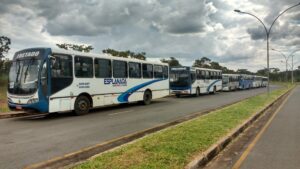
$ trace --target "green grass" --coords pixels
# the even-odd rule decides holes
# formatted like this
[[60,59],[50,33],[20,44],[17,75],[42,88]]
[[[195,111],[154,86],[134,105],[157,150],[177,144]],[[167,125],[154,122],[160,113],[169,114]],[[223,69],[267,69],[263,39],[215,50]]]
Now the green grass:
[[6,112],[10,111],[8,107],[7,106],[7,94],[6,96],[7,88],[7,75],[1,74],[0,75],[0,113]]
[[182,168],[186,165],[198,154],[206,150],[224,136],[256,112],[262,109],[277,98],[282,94],[287,91],[287,87],[271,92],[270,97],[265,94],[252,97],[248,99],[222,109],[194,119],[147,136],[131,144],[126,145],[111,151],[102,154],[74,167],[76,169],[88,169],[93,168],[114,169],[140,169],[149,168],[172,169]]

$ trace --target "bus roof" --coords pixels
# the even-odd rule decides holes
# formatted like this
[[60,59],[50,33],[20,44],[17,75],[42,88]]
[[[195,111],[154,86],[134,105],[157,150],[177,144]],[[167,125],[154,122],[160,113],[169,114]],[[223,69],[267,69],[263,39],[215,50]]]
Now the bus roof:
[[65,54],[81,56],[85,56],[97,58],[113,59],[126,61],[139,62],[144,63],[148,63],[155,64],[164,65],[168,66],[168,64],[166,63],[151,61],[142,60],[133,58],[130,58],[116,57],[109,54],[105,54],[101,53],[97,54],[93,53],[87,53],[81,52],[70,50],[66,50],[58,48],[51,48],[53,54],[54,53],[61,53]]
[[51,50],[52,53],[66,54],[71,55],[84,56],[97,58],[114,59],[118,60],[127,61],[138,62],[145,63],[156,64],[169,66],[168,65],[167,63],[156,62],[150,61],[146,61],[133,58],[127,58],[117,57],[111,56],[113,55],[98,53],[100,54],[92,53],[86,53],[72,50],[68,50],[62,49],[55,47],[39,47],[35,48],[29,48],[21,50],[20,51],[32,49],[40,49]]

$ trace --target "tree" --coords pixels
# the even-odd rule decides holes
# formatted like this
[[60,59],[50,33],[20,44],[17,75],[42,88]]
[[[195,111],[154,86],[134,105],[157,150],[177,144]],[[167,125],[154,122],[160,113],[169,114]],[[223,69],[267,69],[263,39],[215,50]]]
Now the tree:
[[193,62],[193,67],[207,68],[211,68],[210,67],[211,60],[210,59],[206,57],[203,57],[200,59],[195,60],[194,64]]
[[144,52],[136,53],[129,51],[131,50],[123,51],[119,51],[112,49],[109,48],[107,49],[102,50],[103,53],[109,54],[113,56],[119,57],[130,58],[135,58],[141,60],[146,60],[146,53]]
[[255,74],[251,72],[246,69],[239,69],[238,68],[237,73],[244,74]]
[[4,56],[5,52],[7,54],[10,49],[10,47],[9,47],[11,43],[11,42],[10,38],[4,36],[0,36],[0,60],[6,56]]
[[170,59],[161,59],[161,62],[166,63],[168,63],[170,67],[172,67],[181,66],[181,65],[177,59],[173,57],[170,57]]
[[70,49],[81,52],[85,52],[87,53],[94,49],[91,45],[84,45],[68,44],[65,43],[61,44],[56,44],[56,46],[58,46],[60,48],[68,50]]

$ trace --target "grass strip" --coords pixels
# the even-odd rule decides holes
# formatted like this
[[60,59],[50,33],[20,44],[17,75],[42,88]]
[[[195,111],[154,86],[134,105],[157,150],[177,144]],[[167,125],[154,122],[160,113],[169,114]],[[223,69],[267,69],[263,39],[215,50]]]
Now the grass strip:
[[171,169],[182,168],[190,162],[195,156],[201,152],[203,152],[256,112],[262,109],[288,90],[286,87],[272,92],[269,97],[265,94],[258,95],[222,109],[212,112],[208,114],[158,132],[150,135],[138,140],[135,142],[101,154],[89,160],[72,168],[79,169],[101,168],[106,169],[130,169],[150,168]]
[[7,93],[6,95],[7,89],[7,75],[0,74],[0,113],[3,112],[8,112],[10,111],[7,105]]

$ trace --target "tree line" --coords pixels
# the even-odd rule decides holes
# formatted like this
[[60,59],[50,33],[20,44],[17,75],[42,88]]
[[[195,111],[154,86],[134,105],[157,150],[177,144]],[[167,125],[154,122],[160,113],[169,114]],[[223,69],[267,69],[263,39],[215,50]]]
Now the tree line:
[[[221,65],[216,61],[211,60],[207,57],[200,57],[202,58],[196,59],[192,65],[193,67],[206,68],[222,70],[223,73],[240,74],[251,74],[256,75],[267,76],[267,69],[261,69],[256,72],[252,72],[246,69],[233,70]],[[7,75],[11,62],[9,59],[5,58],[5,54],[6,55],[10,49],[11,42],[10,38],[4,36],[0,36],[0,74],[6,73]],[[108,48],[103,50],[102,49],[102,53],[111,55],[115,57],[129,58],[133,58],[142,60],[146,60],[146,52],[135,52],[128,50],[120,51],[113,49]],[[56,44],[57,47],[67,50],[73,50],[88,53],[94,49],[92,45],[81,45],[73,44],[64,43],[60,44]],[[270,68],[270,79],[276,81],[283,81],[287,79],[290,80],[291,78],[291,72],[280,72],[280,69],[276,68]],[[161,62],[169,64],[170,67],[182,66],[179,60],[174,57],[171,57],[167,59],[165,58],[160,60]],[[294,71],[294,77],[295,81],[300,81],[300,66],[297,68],[299,69]]]

